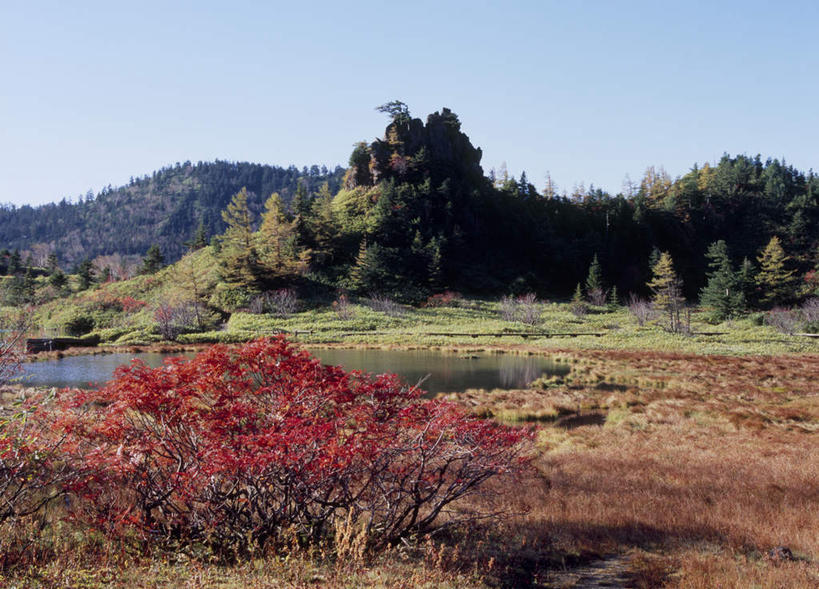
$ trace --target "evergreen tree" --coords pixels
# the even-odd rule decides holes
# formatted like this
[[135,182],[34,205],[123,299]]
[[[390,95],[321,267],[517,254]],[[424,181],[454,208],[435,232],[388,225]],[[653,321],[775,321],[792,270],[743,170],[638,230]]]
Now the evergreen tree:
[[352,290],[361,291],[366,287],[364,280],[368,272],[368,265],[367,252],[368,248],[366,239],[362,239],[359,246],[359,249],[354,262],[350,270],[349,279]]
[[303,182],[299,181],[291,206],[293,217],[301,216],[304,217],[308,215],[312,204],[306,187]]
[[615,311],[620,305],[618,290],[616,285],[611,288],[609,292],[607,306],[610,311]]
[[321,267],[329,266],[333,261],[335,257],[341,230],[333,208],[333,198],[328,183],[324,182],[320,187],[316,198],[312,204],[309,222],[310,232],[313,238],[313,242],[311,250],[311,263]]
[[368,246],[365,242],[362,242],[356,261],[350,273],[350,280],[352,288],[361,294],[376,293],[391,293],[402,286],[401,277],[396,275],[393,260],[393,252],[377,243]]
[[209,242],[207,232],[203,221],[200,220],[195,233],[193,239],[185,244],[192,251],[200,249],[207,246]]
[[7,274],[12,276],[20,274],[22,271],[22,261],[21,256],[19,250],[15,249],[9,257],[8,267]]
[[49,273],[49,274],[53,274],[59,267],[57,255],[53,252],[51,252],[47,259],[46,267]]
[[746,306],[744,311],[756,303],[756,276],[755,269],[752,262],[747,258],[744,258],[737,274],[737,279],[738,285],[743,294],[743,298]]
[[160,248],[157,244],[153,244],[148,250],[142,261],[142,266],[140,270],[140,274],[144,274],[146,275],[153,274],[160,270],[164,265],[164,257],[161,252]]
[[23,302],[30,303],[34,302],[36,289],[36,284],[31,265],[28,265],[24,275],[22,289]]
[[756,283],[760,290],[760,300],[763,305],[773,305],[783,303],[794,296],[794,271],[786,269],[786,263],[791,259],[786,256],[778,236],[773,236],[757,259],[761,268],[756,277]]
[[734,271],[729,256],[727,245],[723,239],[711,244],[706,255],[709,269],[706,286],[700,291],[700,303],[707,308],[711,320],[721,321],[738,314],[745,308],[745,298],[737,275]]
[[3,282],[3,303],[9,306],[19,306],[24,304],[26,299],[25,294],[25,282],[23,276],[17,274]]
[[581,317],[587,314],[588,310],[587,304],[584,302],[581,284],[578,282],[569,306],[570,311],[577,317]]
[[427,248],[429,252],[428,277],[429,285],[433,292],[437,292],[443,289],[443,258],[440,238],[432,238],[428,244]]
[[91,261],[87,257],[76,267],[76,273],[78,277],[78,290],[85,290],[89,288],[94,281],[95,275],[95,270]]
[[589,268],[587,277],[585,283],[587,299],[595,305],[601,305],[605,303],[606,295],[603,280],[602,271],[596,252]]
[[67,279],[65,275],[60,268],[56,268],[49,276],[48,281],[51,286],[55,288],[58,292],[62,292],[67,285]]

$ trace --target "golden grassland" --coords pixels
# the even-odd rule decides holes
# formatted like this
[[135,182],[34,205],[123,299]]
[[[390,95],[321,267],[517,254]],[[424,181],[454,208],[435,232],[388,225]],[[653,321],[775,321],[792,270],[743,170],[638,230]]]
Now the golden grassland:
[[[521,545],[536,546],[562,554],[628,554],[635,586],[706,587],[817,587],[819,580],[819,356],[784,357],[749,357],[691,356],[641,352],[585,352],[572,355],[572,372],[561,382],[544,382],[540,390],[486,393],[478,390],[454,396],[482,415],[499,415],[506,419],[543,421],[534,472],[508,496],[510,510],[523,514],[504,523],[512,535],[516,531]],[[765,554],[778,544],[790,547],[798,560],[774,564]],[[548,583],[549,572],[537,581]]]
[[[578,567],[597,562],[603,578],[621,564],[628,587],[761,587],[813,588],[819,586],[819,355],[754,356],[700,355],[639,351],[563,350],[556,354],[572,368],[568,375],[540,380],[524,391],[473,391],[443,396],[463,404],[477,415],[539,427],[532,466],[521,478],[491,481],[492,494],[474,500],[476,508],[504,510],[504,519],[479,521],[430,540],[370,558],[340,546],[340,559],[320,551],[273,554],[226,568],[199,558],[170,554],[148,556],[131,553],[100,538],[88,538],[66,524],[50,526],[38,561],[7,570],[0,585],[27,587],[360,587],[583,587],[583,580],[570,575]],[[788,546],[796,560],[776,561],[767,556],[770,548]],[[19,528],[14,533],[36,535],[44,532]],[[516,351],[529,354],[538,351],[523,344]]]

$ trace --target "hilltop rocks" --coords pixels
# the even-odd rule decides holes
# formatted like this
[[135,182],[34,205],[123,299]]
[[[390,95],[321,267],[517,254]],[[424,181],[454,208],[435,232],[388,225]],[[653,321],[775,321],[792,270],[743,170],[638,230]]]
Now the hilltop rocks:
[[483,171],[480,165],[482,151],[471,144],[469,137],[460,131],[460,122],[456,114],[444,107],[441,112],[430,114],[425,125],[420,119],[407,116],[396,116],[386,129],[384,137],[376,140],[368,146],[364,144],[357,145],[350,159],[350,168],[345,179],[345,188],[350,189],[360,186],[371,186],[383,180],[392,179],[415,182],[429,178],[436,184],[450,177],[457,181],[470,180],[476,182],[483,178]]

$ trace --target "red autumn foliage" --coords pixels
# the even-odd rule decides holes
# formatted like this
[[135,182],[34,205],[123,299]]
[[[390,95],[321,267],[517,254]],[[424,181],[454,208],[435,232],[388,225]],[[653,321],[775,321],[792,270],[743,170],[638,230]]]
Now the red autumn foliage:
[[445,292],[432,295],[426,300],[425,307],[438,307],[457,306],[462,300],[462,295],[457,292],[447,290]]
[[65,447],[66,435],[61,433],[52,413],[45,409],[50,400],[41,395],[33,395],[20,403],[0,408],[0,523],[17,520],[36,513],[49,502],[58,497],[81,476],[81,470],[66,460]]
[[76,421],[72,431],[79,444],[76,450],[94,471],[80,492],[93,501],[76,501],[88,519],[109,531],[118,527],[139,530],[145,539],[165,539],[177,542],[204,542],[223,554],[246,552],[295,534],[302,543],[327,540],[338,522],[350,522],[366,536],[367,547],[376,550],[410,536],[427,533],[466,516],[451,505],[457,500],[478,491],[482,483],[493,476],[516,471],[526,460],[523,451],[528,432],[469,417],[452,403],[420,399],[420,390],[403,386],[394,375],[373,376],[325,366],[283,339],[261,339],[237,348],[214,346],[190,360],[174,359],[154,370],[138,362],[119,370],[114,380],[98,392],[74,392],[74,407],[96,404],[101,409],[90,419]]
[[146,302],[134,298],[130,296],[119,296],[107,291],[98,291],[92,296],[92,300],[96,307],[103,311],[108,310],[130,313],[135,312],[146,306]]

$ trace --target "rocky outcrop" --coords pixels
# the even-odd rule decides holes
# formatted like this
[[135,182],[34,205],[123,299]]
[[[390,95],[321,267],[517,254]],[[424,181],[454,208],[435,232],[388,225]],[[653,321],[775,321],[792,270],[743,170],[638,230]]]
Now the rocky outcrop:
[[398,181],[418,182],[429,178],[436,184],[450,177],[457,182],[466,181],[477,182],[483,178],[483,171],[480,165],[482,150],[473,146],[467,135],[461,132],[458,116],[446,107],[440,112],[430,114],[425,125],[420,119],[407,116],[395,117],[387,127],[383,138],[376,140],[368,146],[359,144],[350,159],[350,167],[344,183],[348,189],[375,184],[383,180],[394,179]]

